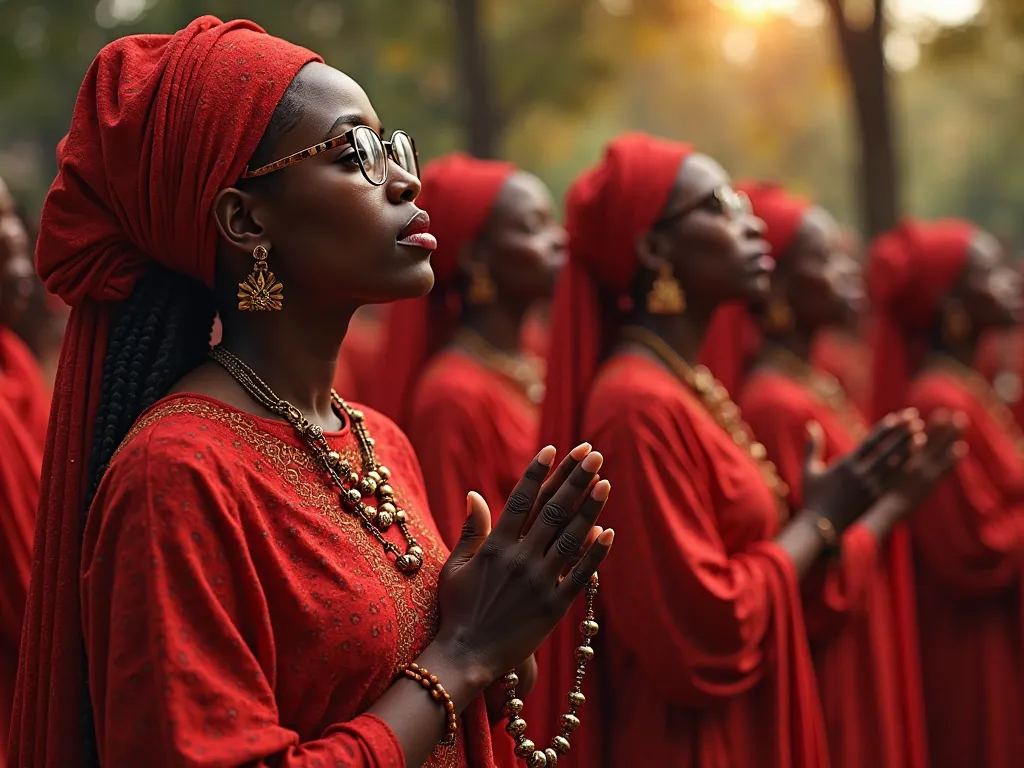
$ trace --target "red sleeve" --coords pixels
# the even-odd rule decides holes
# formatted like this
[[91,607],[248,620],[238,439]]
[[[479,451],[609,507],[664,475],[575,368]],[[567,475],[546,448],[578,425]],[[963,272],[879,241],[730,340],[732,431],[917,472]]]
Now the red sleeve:
[[[392,732],[380,718],[367,714],[330,727],[318,739],[302,743],[298,734],[279,723],[272,682],[275,671],[260,664],[253,650],[274,644],[266,602],[242,531],[237,505],[224,490],[231,487],[232,468],[194,450],[192,445],[172,435],[154,439],[158,427],[125,448],[131,453],[114,461],[92,508],[104,517],[97,527],[87,531],[83,560],[82,594],[84,630],[100,758],[105,766],[337,766],[341,768],[402,768],[405,759]],[[173,506],[162,493],[169,484],[176,490]]]
[[729,699],[757,685],[773,653],[767,642],[774,615],[780,627],[802,612],[796,594],[796,576],[787,558],[770,542],[759,543],[756,549],[729,554],[720,536],[714,505],[707,482],[709,470],[698,436],[690,424],[678,424],[663,403],[647,401],[638,407],[618,404],[615,411],[591,437],[607,456],[603,473],[615,490],[600,522],[617,530],[615,552],[602,567],[602,602],[614,620],[611,630],[657,694],[685,706],[706,706]]
[[[758,440],[765,445],[769,457],[777,466],[780,475],[790,488],[789,503],[793,510],[800,510],[804,504],[802,484],[808,441],[807,424],[813,420],[818,420],[826,431],[825,461],[830,462],[841,457],[837,445],[837,436],[827,431],[835,428],[832,422],[818,417],[802,395],[793,391],[796,385],[786,382],[781,385],[763,375],[750,387],[741,402],[743,414]],[[840,557],[833,561],[821,560],[807,575],[802,586],[807,630],[812,641],[826,640],[841,631],[850,613],[866,611],[875,575],[879,566],[879,548],[877,539],[865,526],[854,524],[843,534]]]
[[471,490],[478,492],[488,503],[495,520],[506,502],[500,487],[493,449],[501,440],[489,438],[482,432],[490,427],[491,419],[471,393],[454,391],[435,397],[429,393],[415,398],[409,422],[408,434],[422,469],[431,512],[445,544],[450,548],[458,541],[466,518],[466,495]]
[[1011,444],[1000,435],[987,434],[992,418],[973,403],[953,392],[942,393],[949,386],[936,383],[917,406],[926,419],[939,407],[967,412],[970,423],[963,437],[970,451],[924,506],[910,518],[915,556],[952,593],[968,597],[1005,589],[1019,584],[1024,563],[1024,485],[1019,455],[1001,455],[1013,450]]

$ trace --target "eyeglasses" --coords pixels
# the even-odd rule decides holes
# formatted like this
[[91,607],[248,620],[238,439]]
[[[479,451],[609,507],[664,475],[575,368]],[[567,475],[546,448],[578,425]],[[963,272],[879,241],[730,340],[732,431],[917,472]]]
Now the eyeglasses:
[[242,175],[243,179],[260,177],[293,165],[303,160],[341,146],[351,146],[355,150],[354,156],[365,179],[374,186],[382,186],[388,178],[388,157],[407,172],[419,177],[418,154],[413,140],[405,131],[394,131],[390,141],[385,141],[369,126],[359,125],[341,135],[253,170],[246,167]]
[[723,215],[730,219],[736,219],[742,216],[752,215],[753,211],[750,200],[746,193],[737,191],[728,185],[720,185],[695,203],[679,211],[674,212],[657,221],[654,226],[655,229],[666,227],[682,219],[697,210],[703,210],[716,215]]

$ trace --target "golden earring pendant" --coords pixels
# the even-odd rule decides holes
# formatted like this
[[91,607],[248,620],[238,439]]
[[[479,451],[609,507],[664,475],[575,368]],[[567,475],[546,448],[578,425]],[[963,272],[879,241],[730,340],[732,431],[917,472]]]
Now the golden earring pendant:
[[647,311],[651,314],[660,315],[672,315],[684,313],[686,307],[686,301],[685,294],[678,281],[673,275],[671,266],[667,264],[662,264],[649,292],[647,297],[646,304]]
[[484,306],[492,304],[496,298],[496,287],[494,281],[485,269],[481,269],[473,274],[467,293],[466,299],[468,304],[472,306]]
[[283,286],[276,278],[273,272],[269,271],[267,263],[268,251],[263,245],[257,245],[253,252],[254,264],[253,269],[244,282],[239,283],[238,300],[238,310],[243,311],[281,311],[283,304]]

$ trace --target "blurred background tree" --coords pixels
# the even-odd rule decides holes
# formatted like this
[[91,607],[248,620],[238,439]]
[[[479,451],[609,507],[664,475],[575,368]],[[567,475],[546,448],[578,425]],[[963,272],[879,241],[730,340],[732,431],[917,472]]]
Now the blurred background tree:
[[1024,150],[1017,136],[1024,86],[1024,4],[1017,0],[839,0],[416,0],[297,0],[287,3],[228,0],[0,0],[0,171],[30,208],[37,209],[54,171],[53,148],[66,130],[76,91],[92,57],[104,43],[127,33],[174,31],[201,13],[254,19],[272,32],[312,48],[364,85],[386,125],[411,131],[425,159],[458,148],[511,159],[542,176],[558,196],[615,132],[634,127],[689,141],[721,160],[735,175],[775,178],[816,197],[846,220],[873,232],[903,211],[921,215],[967,215],[1019,245],[1024,241],[1024,225],[1018,212],[1024,200]]

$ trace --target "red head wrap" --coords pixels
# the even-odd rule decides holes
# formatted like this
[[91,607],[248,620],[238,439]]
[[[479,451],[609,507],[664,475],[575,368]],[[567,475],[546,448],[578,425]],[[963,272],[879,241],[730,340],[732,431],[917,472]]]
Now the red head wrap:
[[457,298],[450,294],[457,271],[461,247],[479,237],[490,216],[501,189],[517,169],[510,163],[477,159],[462,153],[455,153],[438,159],[427,165],[422,171],[422,191],[416,203],[430,214],[431,231],[437,238],[439,246],[430,259],[435,276],[435,288],[429,296],[397,303],[391,308],[385,332],[385,345],[388,376],[376,386],[378,401],[370,403],[399,423],[403,423],[415,383],[430,357],[448,342],[457,327],[461,313]]
[[58,146],[58,175],[44,204],[36,266],[47,287],[73,307],[61,353],[43,469],[43,486],[10,749],[12,764],[72,768],[83,763],[81,626],[79,588],[81,525],[93,423],[100,395],[103,362],[114,303],[127,297],[151,260],[213,285],[216,237],[211,205],[217,192],[235,182],[253,153],[283,93],[303,65],[320,59],[309,51],[270,36],[250,21],[222,22],[207,15],[174,35],[140,35],[120,39],[100,51],[84,79],[67,136]]
[[964,271],[970,242],[977,230],[969,221],[948,220],[929,223],[905,221],[891,231],[880,236],[872,245],[867,270],[868,289],[875,315],[872,330],[872,350],[877,364],[873,366],[873,410],[876,418],[904,407],[908,388],[914,374],[923,361],[928,349],[932,327],[943,298],[949,294]]
[[[713,317],[702,347],[701,362],[709,368],[733,396],[737,396],[742,387],[747,365],[760,348],[762,341],[760,329],[744,303],[732,303],[720,308]],[[737,190],[746,193],[750,199],[754,214],[766,224],[764,236],[771,248],[772,255],[777,263],[783,260],[791,250],[805,215],[813,206],[809,200],[789,194],[782,186],[766,183],[744,182],[737,185]]]
[[620,297],[631,290],[638,266],[636,251],[637,239],[654,225],[661,215],[679,175],[679,168],[693,150],[690,146],[637,133],[626,133],[608,143],[601,162],[581,175],[569,191],[566,203],[566,225],[569,237],[569,263],[559,277],[551,310],[551,341],[541,435],[546,442],[568,451],[580,438],[580,422],[584,402],[614,328],[608,325],[607,313],[602,311],[602,297]]

